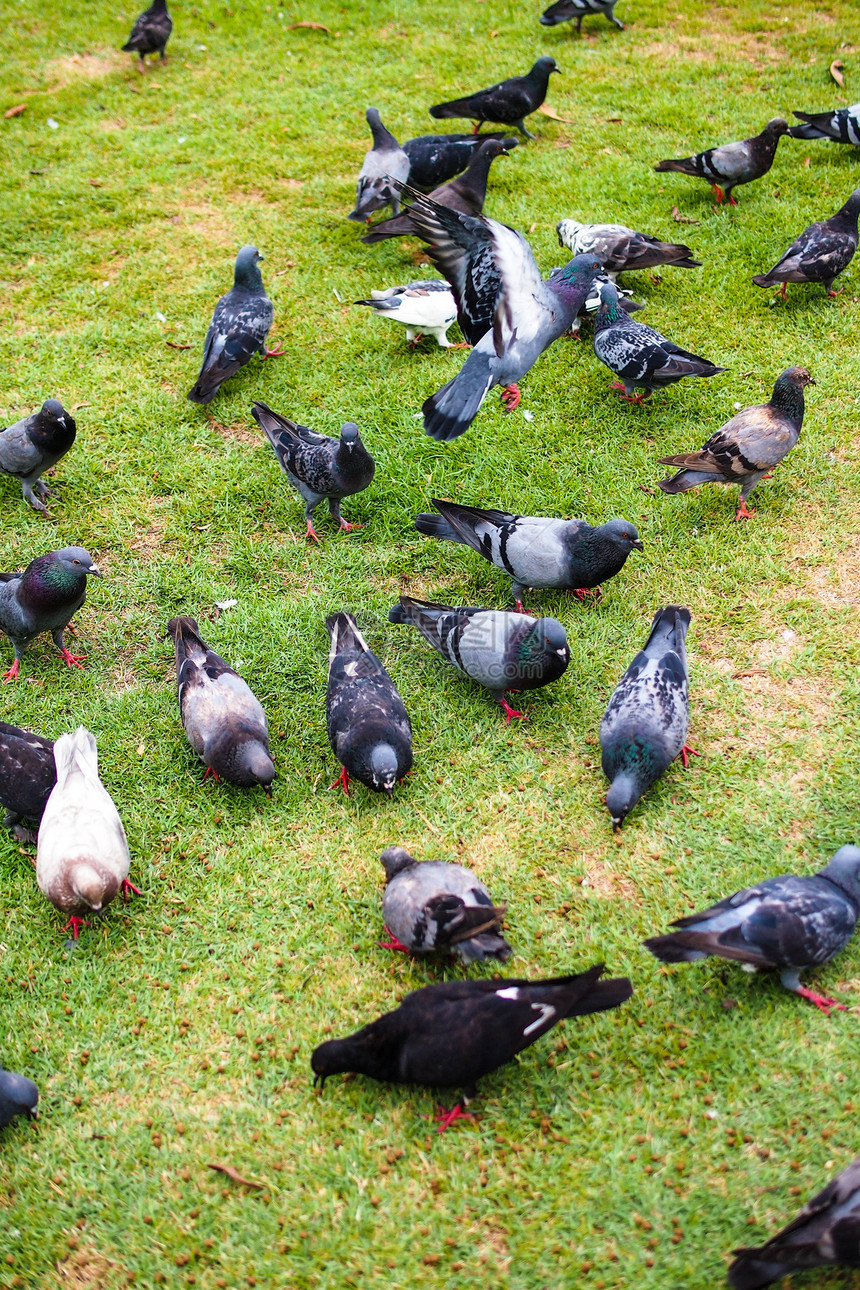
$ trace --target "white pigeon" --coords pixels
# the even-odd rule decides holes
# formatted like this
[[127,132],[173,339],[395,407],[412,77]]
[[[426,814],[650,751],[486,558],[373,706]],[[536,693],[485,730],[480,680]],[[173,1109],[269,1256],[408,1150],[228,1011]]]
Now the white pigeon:
[[407,341],[415,345],[424,334],[432,336],[440,347],[459,348],[448,341],[446,332],[457,317],[457,305],[447,282],[438,279],[410,283],[406,285],[371,291],[371,298],[353,303],[370,307],[380,315],[399,323],[406,328]]
[[63,734],[54,744],[57,782],[48,799],[39,829],[36,864],[37,883],[43,894],[62,912],[70,915],[68,924],[76,940],[87,913],[100,915],[119,891],[140,893],[128,880],[130,856],[126,835],[114,802],[99,778],[96,742],[92,733],[80,726],[73,734]]

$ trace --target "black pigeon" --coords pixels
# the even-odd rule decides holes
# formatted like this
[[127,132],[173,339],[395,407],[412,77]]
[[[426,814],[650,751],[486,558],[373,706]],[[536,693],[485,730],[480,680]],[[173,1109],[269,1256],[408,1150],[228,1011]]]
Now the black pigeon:
[[340,783],[347,794],[350,778],[358,780],[373,791],[389,794],[412,767],[412,730],[409,717],[398,691],[380,660],[367,646],[352,615],[342,612],[327,618],[326,624],[331,640],[326,707],[327,732],[330,744],[343,768],[333,787]]
[[805,124],[788,128],[788,133],[791,137],[805,140],[820,139],[827,139],[834,142],[860,146],[860,103],[839,109],[834,111],[815,114],[794,111],[793,115]]
[[549,617],[537,619],[525,614],[470,607],[451,607],[401,596],[398,604],[389,611],[389,622],[415,626],[436,650],[468,677],[487,688],[504,713],[508,724],[512,718],[523,718],[523,714],[513,709],[505,700],[504,690],[522,691],[540,688],[558,679],[566,671],[570,658],[565,629],[557,619]]
[[475,132],[485,120],[513,127],[526,137],[535,138],[525,127],[525,118],[537,110],[546,100],[550,75],[560,70],[552,57],[545,56],[538,59],[526,75],[507,79],[489,88],[461,98],[434,106],[429,109],[431,116],[440,119],[465,117],[477,122]]
[[[761,1290],[790,1274],[830,1265],[860,1268],[860,1157],[857,1157],[820,1192],[807,1203],[794,1220],[761,1247],[733,1250],[736,1257],[728,1271],[729,1284],[735,1290]],[[812,1289],[813,1281],[804,1281]]]
[[123,51],[137,52],[139,61],[139,70],[142,74],[145,69],[144,55],[151,53],[159,53],[162,64],[166,62],[165,46],[172,32],[173,24],[167,9],[166,0],[153,0],[153,2],[136,20],[128,40],[122,47]]
[[847,945],[854,933],[860,909],[860,847],[847,845],[840,848],[825,868],[811,876],[784,874],[739,891],[702,912],[681,918],[671,925],[678,930],[646,940],[644,944],[661,962],[692,962],[714,956],[758,968],[778,969],[783,987],[814,1004],[825,1013],[845,1006],[803,987],[799,979],[801,971],[827,963]]
[[560,246],[568,248],[572,254],[590,253],[595,255],[613,281],[618,273],[634,270],[643,270],[662,267],[700,268],[702,263],[692,258],[693,252],[684,244],[668,243],[625,226],[616,224],[584,224],[572,219],[563,219],[557,225],[557,234]]
[[53,752],[53,742],[44,737],[0,721],[0,803],[6,810],[4,822],[19,842],[36,842],[36,833],[22,826],[21,821],[27,819],[35,823],[40,821],[48,798],[56,782],[56,767]]
[[[694,353],[681,348],[654,329],[631,318],[619,304],[618,291],[614,284],[608,283],[600,288],[601,304],[594,318],[593,348],[596,356],[622,380],[612,383],[611,388],[625,391],[619,396],[630,402],[640,403],[656,390],[661,390],[686,377],[708,378],[727,370]],[[644,393],[634,394],[635,387],[643,388]]]
[[703,179],[711,185],[719,204],[726,200],[731,205],[738,205],[732,194],[734,188],[761,178],[769,171],[773,163],[779,139],[789,131],[788,123],[783,118],[773,118],[759,134],[746,140],[716,147],[687,158],[662,160],[653,168],[658,172],[676,172]]
[[519,979],[455,981],[428,986],[408,994],[397,1009],[382,1016],[347,1038],[325,1042],[315,1049],[310,1059],[316,1082],[322,1087],[329,1076],[344,1072],[356,1072],[381,1081],[461,1088],[462,1093],[454,1108],[439,1115],[441,1133],[457,1118],[465,1118],[465,1107],[477,1093],[477,1081],[511,1060],[565,1018],[610,1010],[630,998],[633,988],[627,977],[599,981],[605,965],[597,964],[584,973],[537,981]]
[[0,473],[8,475],[21,481],[23,496],[33,509],[47,515],[44,498],[50,495],[50,490],[40,476],[58,462],[72,447],[76,434],[76,422],[57,399],[47,399],[40,410],[0,431]]
[[263,359],[280,356],[283,350],[267,348],[267,337],[273,321],[273,306],[265,291],[258,265],[262,258],[254,246],[245,246],[238,253],[235,264],[233,288],[219,299],[205,340],[203,361],[197,380],[188,395],[190,401],[205,405],[212,401],[223,383],[236,374],[258,352]]
[[0,630],[11,639],[15,653],[14,661],[2,677],[2,681],[12,681],[17,677],[23,652],[29,642],[42,633],[49,632],[67,667],[80,667],[85,655],[73,655],[65,646],[64,631],[74,614],[85,603],[87,575],[102,576],[88,551],[80,547],[68,547],[36,558],[20,573],[0,573]]
[[549,6],[540,17],[540,23],[545,26],[552,27],[564,22],[576,20],[577,32],[581,34],[582,20],[588,14],[602,14],[620,30],[624,30],[624,24],[614,16],[614,9],[618,0],[558,0]]
[[339,512],[342,498],[359,493],[368,487],[374,476],[375,462],[363,443],[357,426],[352,422],[344,423],[338,440],[315,432],[276,413],[265,404],[258,402],[252,406],[252,414],[269,439],[281,466],[291,484],[305,501],[306,536],[319,540],[312,523],[313,512],[323,499],[327,501],[330,513],[343,531],[348,532],[363,526],[348,523]]
[[25,1077],[0,1068],[0,1128],[8,1126],[19,1115],[35,1118],[39,1094],[36,1084]]
[[[506,138],[488,138],[473,152],[466,171],[457,178],[435,189],[426,200],[467,215],[476,216],[481,214],[485,200],[490,167],[496,158],[506,156],[519,143],[514,137]],[[374,244],[392,237],[414,234],[418,235],[408,209],[379,223],[360,240],[366,244]]]
[[170,619],[167,626],[175,646],[177,694],[182,722],[189,742],[207,767],[204,779],[210,776],[238,787],[262,786],[269,797],[275,772],[269,748],[267,723],[264,710],[244,680],[202,640],[197,622],[187,615]]
[[502,132],[489,133],[483,134],[437,134],[421,136],[405,142],[403,146],[410,163],[407,182],[411,187],[428,192],[449,181],[466,169],[473,154],[488,139],[502,140],[505,136]]
[[644,794],[666,771],[674,759],[680,755],[686,769],[688,756],[697,753],[685,743],[689,719],[688,690],[689,680],[685,640],[691,617],[689,609],[669,605],[655,614],[647,643],[631,663],[612,695],[601,722],[600,733],[603,772],[610,782],[606,803],[614,832],[620,828],[629,812]]
[[513,950],[501,934],[501,925],[506,911],[504,906],[496,907],[487,889],[468,868],[455,864],[433,861],[418,862],[401,846],[385,849],[380,857],[387,879],[382,906],[386,930],[392,939],[382,947],[419,955],[441,952],[453,954],[464,963],[492,959],[505,962]]
[[581,520],[523,516],[457,504],[433,498],[432,504],[440,514],[423,513],[416,516],[415,527],[422,534],[470,546],[487,560],[510,575],[517,609],[522,612],[522,596],[526,587],[559,589],[574,592],[580,600],[600,589],[600,584],[620,572],[631,550],[643,550],[636,528],[624,520],[617,519],[595,528]]
[[390,205],[395,215],[400,211],[400,193],[391,180],[406,181],[410,170],[409,158],[393,136],[382,123],[378,109],[371,107],[366,110],[366,119],[373,137],[373,146],[365,156],[357,184],[355,209],[346,218],[358,222],[369,222],[370,216],[376,211]]
[[780,295],[785,299],[787,283],[821,283],[830,297],[840,294],[833,290],[833,282],[849,265],[857,249],[858,241],[858,213],[860,209],[860,188],[857,188],[838,212],[828,220],[816,222],[804,230],[773,268],[766,273],[755,275],[752,280],[758,286],[765,288],[782,283]]

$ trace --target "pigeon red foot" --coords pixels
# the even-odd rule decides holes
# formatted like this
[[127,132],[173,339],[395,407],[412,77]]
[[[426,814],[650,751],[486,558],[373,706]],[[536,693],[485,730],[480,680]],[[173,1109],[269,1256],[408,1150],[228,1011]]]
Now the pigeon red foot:
[[349,786],[350,778],[345,766],[344,766],[339,776],[330,787],[330,791],[336,788],[340,784],[341,784],[345,793],[349,796]]
[[644,402],[648,395],[647,391],[641,394],[632,396],[627,394],[624,384],[620,382],[611,382],[610,388],[616,390],[625,392],[618,394],[622,400],[640,405]]
[[599,586],[592,588],[577,588],[571,589],[571,592],[578,600],[583,601],[590,597],[594,597],[598,603],[602,598],[602,588]]
[[409,947],[404,944],[386,927],[385,932],[390,939],[386,941],[377,942],[378,946],[395,952],[410,953]]
[[702,754],[685,743],[682,748],[679,755],[681,756],[684,769],[688,767],[690,756],[700,756]]
[[3,675],[2,679],[5,684],[16,679],[18,675],[20,666],[20,661],[16,658],[10,667]]
[[221,779],[218,773],[212,767],[207,767],[203,778],[204,782],[211,777],[216,783],[221,783]]
[[451,1124],[460,1119],[474,1121],[476,1117],[463,1109],[460,1103],[456,1103],[450,1110],[440,1107],[432,1118],[438,1122],[437,1132],[441,1133],[450,1127]]
[[123,879],[120,888],[123,897],[127,900],[131,894],[142,895],[142,890],[138,888],[127,879]]
[[321,541],[315,531],[311,520],[307,520],[306,538],[310,538],[318,543]]
[[348,533],[354,530],[362,529],[366,525],[353,523],[347,521],[341,518],[340,523],[340,530]]
[[499,701],[506,720],[506,724],[509,724],[512,719],[516,719],[527,720],[527,716],[523,713],[512,708],[507,702],[503,696]]
[[756,514],[755,509],[748,509],[745,502],[742,501],[737,510],[734,518],[736,522],[743,519],[744,520],[751,518]]
[[88,657],[85,655],[73,655],[65,646],[60,652],[63,659],[69,668],[75,667],[82,670],[82,663]]
[[819,994],[804,987],[800,987],[797,992],[801,997],[811,1002],[828,1016],[832,1010],[848,1010],[847,1006],[831,998]]
[[270,348],[266,347],[265,351],[262,356],[263,360],[264,360],[285,355],[286,351],[285,349],[279,347],[275,348]]
[[71,928],[72,934],[72,938],[76,941],[79,937],[81,928],[90,926],[89,922],[77,916],[72,915],[61,930],[65,931]]
[[828,297],[836,297],[840,295],[844,290],[844,288],[841,288],[837,290],[830,289],[827,292]]
[[521,401],[521,393],[517,384],[513,383],[502,387],[501,400],[504,405],[507,412],[511,412],[517,408]]

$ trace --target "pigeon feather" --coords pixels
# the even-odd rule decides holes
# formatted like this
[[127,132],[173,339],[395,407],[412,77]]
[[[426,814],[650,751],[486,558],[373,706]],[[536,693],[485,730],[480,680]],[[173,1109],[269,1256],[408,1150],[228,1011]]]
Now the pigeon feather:
[[615,275],[622,272],[667,267],[697,268],[703,263],[692,258],[694,253],[686,245],[665,242],[622,225],[614,224],[583,224],[571,219],[563,219],[557,225],[557,234],[560,245],[570,250],[572,255],[590,253],[596,256],[613,281]]
[[765,288],[781,283],[822,283],[828,295],[834,296],[833,282],[849,265],[857,249],[858,241],[858,213],[860,209],[860,188],[857,188],[840,210],[830,219],[813,223],[800,234],[774,267],[764,274],[755,275],[752,280],[756,285]]
[[36,834],[20,825],[23,818],[37,823],[41,818],[50,793],[56,782],[56,770],[52,741],[40,735],[0,721],[0,804],[7,810],[4,822],[19,842],[35,842]]
[[702,179],[713,186],[719,204],[725,199],[732,205],[737,204],[732,194],[734,188],[761,178],[771,169],[780,138],[790,130],[788,124],[783,118],[773,118],[758,135],[745,140],[715,147],[686,158],[661,160],[654,168],[656,172],[676,172]]
[[245,246],[238,253],[235,264],[233,287],[217,303],[204,344],[204,356],[198,377],[187,397],[190,401],[205,405],[213,400],[224,383],[238,372],[257,352],[265,358],[269,353],[266,342],[273,320],[273,306],[265,291],[258,265],[262,257],[254,246]]
[[787,133],[792,137],[806,140],[825,139],[838,143],[860,146],[860,103],[828,112],[814,114],[796,111],[792,114],[804,124],[790,127]]
[[386,929],[404,948],[417,955],[439,952],[451,953],[465,963],[494,959],[504,963],[513,951],[500,932],[506,907],[495,906],[488,890],[467,867],[436,861],[417,862],[402,846],[385,849],[380,857],[387,879],[382,908]]
[[72,448],[76,435],[76,422],[57,399],[49,399],[44,402],[40,410],[0,431],[0,473],[20,480],[24,499],[37,511],[48,514],[43,498],[49,495],[48,485],[39,477],[57,463]]

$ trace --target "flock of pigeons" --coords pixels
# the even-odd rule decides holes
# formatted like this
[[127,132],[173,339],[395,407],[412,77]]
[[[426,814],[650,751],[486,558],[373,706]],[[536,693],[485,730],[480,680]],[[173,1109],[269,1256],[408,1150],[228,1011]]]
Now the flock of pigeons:
[[[413,343],[426,331],[442,346],[456,317],[471,352],[457,376],[424,404],[425,430],[439,440],[451,440],[468,429],[489,389],[498,384],[509,411],[519,404],[518,383],[550,343],[594,313],[594,351],[634,403],[686,376],[710,377],[724,370],[629,317],[637,306],[614,283],[619,272],[660,266],[699,267],[690,250],[618,225],[560,221],[557,235],[573,257],[543,280],[524,236],[482,215],[490,166],[518,144],[512,136],[476,134],[485,120],[530,135],[524,122],[544,101],[555,60],[543,56],[527,74],[429,109],[434,117],[477,121],[473,135],[429,135],[398,145],[373,107],[366,112],[374,143],[362,166],[352,219],[363,222],[388,205],[393,212],[364,235],[367,244],[409,234],[421,237],[445,277],[386,289],[359,303],[401,323]],[[563,675],[571,655],[559,620],[528,615],[522,604],[527,587],[594,595],[642,545],[634,525],[618,518],[595,528],[580,520],[522,516],[434,499],[434,512],[416,516],[415,528],[425,536],[468,546],[510,577],[515,610],[447,606],[401,596],[389,620],[416,629],[447,661],[491,694],[508,720],[521,717],[504,695],[543,687]],[[633,994],[628,978],[605,979],[601,963],[585,972],[547,980],[465,980],[426,986],[352,1036],[323,1043],[311,1055],[316,1083],[345,1070],[391,1081],[459,1087],[462,1096],[440,1119],[440,1131],[462,1116],[480,1078],[509,1061],[565,1018],[615,1008]],[[55,741],[0,722],[0,801],[18,841],[37,843],[36,878],[41,892],[67,916],[74,937],[118,895],[140,894],[129,880],[130,852],[118,811],[99,778],[95,737],[83,727]],[[818,875],[781,875],[740,891],[644,943],[662,962],[693,962],[711,955],[778,972],[784,986],[827,1013],[845,1006],[801,985],[800,972],[829,961],[850,941],[860,915],[860,848],[844,845]],[[671,604],[654,615],[650,634],[610,698],[599,732],[613,830],[679,755],[687,766],[689,610]],[[343,611],[326,620],[331,642],[326,709],[328,735],[347,793],[351,779],[389,794],[413,766],[409,713],[382,662],[367,645],[352,614]],[[416,955],[445,953],[462,961],[507,960],[512,950],[501,930],[506,910],[468,868],[418,860],[396,846],[383,853],[386,947]],[[264,711],[245,681],[206,644],[193,617],[175,617],[167,625],[175,646],[178,705],[188,740],[214,779],[270,793],[275,774]],[[741,484],[737,519],[749,519],[748,496],[797,443],[804,417],[804,388],[815,384],[806,368],[793,365],[778,377],[769,403],[740,411],[697,451],[661,460],[679,470],[660,485],[671,494],[711,482]],[[728,1278],[736,1290],[764,1287],[795,1269],[837,1262],[860,1267],[860,1157],[761,1249],[737,1251]],[[341,529],[350,530],[340,502],[370,486],[376,465],[355,424],[346,423],[337,439],[313,432],[256,401],[251,411],[304,503],[308,537],[318,541],[312,518],[322,500]],[[65,646],[65,632],[99,569],[84,547],[69,547],[34,558],[22,573],[0,573],[0,628],[15,648],[4,682],[15,681],[28,642],[47,631],[70,668],[84,661]],[[256,352],[266,359],[274,310],[263,286],[257,249],[246,245],[237,255],[233,288],[216,305],[190,400],[206,405]],[[860,144],[860,105],[830,114],[800,114],[801,127],[773,119],[759,136],[655,167],[706,179],[733,206],[732,190],[767,173],[782,134]],[[75,444],[76,422],[56,399],[48,399],[38,411],[0,433],[0,471],[20,480],[25,501],[44,514],[49,490],[42,477]],[[757,285],[819,281],[829,293],[857,248],[860,187],[834,217],[807,229]],[[156,0],[138,20],[124,49],[162,57],[173,26],[164,0]],[[36,1108],[38,1090],[28,1078],[0,1070],[0,1126]],[[540,18],[546,26],[601,12],[621,30],[612,0],[558,0]]]

